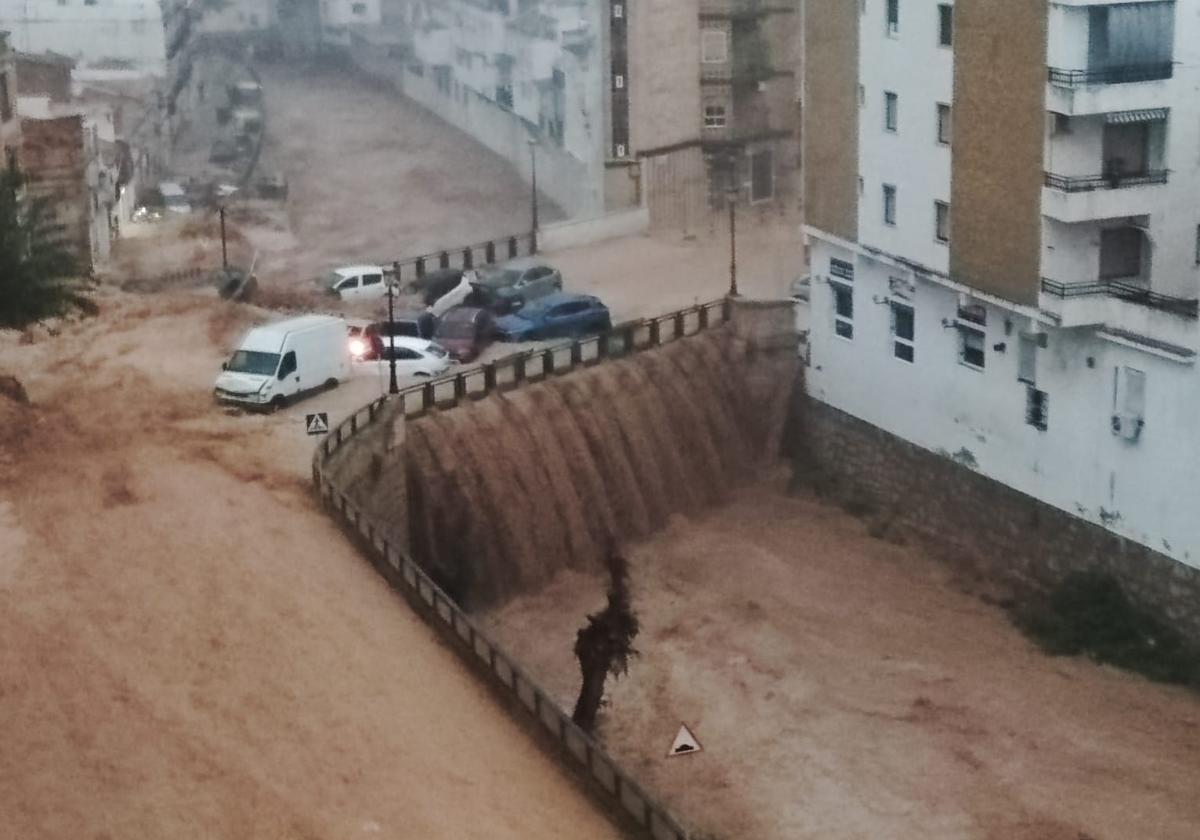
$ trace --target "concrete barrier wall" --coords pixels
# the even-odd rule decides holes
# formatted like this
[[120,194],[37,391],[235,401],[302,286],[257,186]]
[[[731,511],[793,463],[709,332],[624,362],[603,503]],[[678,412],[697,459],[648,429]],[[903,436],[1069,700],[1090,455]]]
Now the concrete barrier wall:
[[539,242],[541,250],[557,250],[577,247],[609,239],[645,233],[649,229],[650,216],[647,208],[637,208],[631,210],[615,212],[592,218],[582,219],[542,226],[539,236]]
[[873,511],[881,523],[917,540],[930,554],[973,573],[990,587],[1000,586],[1014,594],[1047,591],[1075,571],[1100,571],[1114,576],[1137,605],[1162,617],[1192,640],[1200,643],[1200,571],[1080,518],[1071,515],[972,470],[970,453],[939,453],[925,450],[841,411],[806,396],[796,428],[789,430],[789,440],[798,441],[816,469],[818,481],[828,493]]
[[603,179],[604,171],[599,157],[592,166],[539,137],[538,128],[464,86],[451,84],[448,89],[438,87],[432,68],[426,67],[418,74],[400,59],[387,56],[385,52],[370,45],[356,43],[344,56],[363,74],[394,89],[476,140],[510,163],[528,183],[531,179],[530,139],[539,139],[537,150],[538,191],[549,197],[569,218],[596,217],[604,213]]

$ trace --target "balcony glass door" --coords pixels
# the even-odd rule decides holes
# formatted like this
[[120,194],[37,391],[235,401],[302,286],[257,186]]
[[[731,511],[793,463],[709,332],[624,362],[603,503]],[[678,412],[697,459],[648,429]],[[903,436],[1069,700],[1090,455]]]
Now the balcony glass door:
[[1175,2],[1147,2],[1090,7],[1089,13],[1089,70],[1108,70],[1118,68],[1132,68],[1158,64],[1169,64],[1173,58]]

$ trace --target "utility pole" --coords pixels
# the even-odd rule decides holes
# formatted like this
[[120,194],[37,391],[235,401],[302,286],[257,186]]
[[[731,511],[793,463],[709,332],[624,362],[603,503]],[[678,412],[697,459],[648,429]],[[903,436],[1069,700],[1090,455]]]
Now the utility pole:
[[218,208],[220,223],[223,268],[228,270],[226,234],[225,215],[225,207],[222,203]]
[[389,359],[390,376],[389,383],[389,394],[395,395],[399,393],[396,368],[395,343],[394,300],[396,277],[391,277],[387,287],[388,303]]
[[736,240],[736,203],[738,192],[737,187],[731,186],[727,193],[727,200],[729,212],[730,252],[730,284],[729,295],[736,298],[739,294],[737,283]]
[[539,228],[537,182],[536,157],[537,140],[531,137],[528,141],[530,149],[531,159],[531,242],[533,254],[538,251],[538,240]]

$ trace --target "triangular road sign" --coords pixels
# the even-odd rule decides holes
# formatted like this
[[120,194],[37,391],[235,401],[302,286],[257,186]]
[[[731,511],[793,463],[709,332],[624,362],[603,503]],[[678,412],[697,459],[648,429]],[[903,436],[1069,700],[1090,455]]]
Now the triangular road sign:
[[702,748],[695,736],[686,725],[681,725],[678,733],[675,738],[670,750],[667,755],[670,757],[689,754],[701,751]]
[[324,434],[329,432],[327,412],[306,415],[306,428],[307,434],[311,435]]

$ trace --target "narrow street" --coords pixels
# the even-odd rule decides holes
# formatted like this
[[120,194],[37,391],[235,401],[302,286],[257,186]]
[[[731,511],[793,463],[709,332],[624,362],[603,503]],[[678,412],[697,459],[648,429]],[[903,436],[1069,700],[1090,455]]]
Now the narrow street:
[[[261,237],[264,250],[262,272],[267,281],[284,282],[291,276],[309,278],[335,265],[390,260],[526,231],[530,226],[530,189],[505,161],[397,94],[323,65],[260,65],[266,100],[266,143],[259,167],[261,171],[282,171],[288,179],[287,224],[291,237]],[[543,198],[540,207],[545,222],[559,218],[558,211]]]

